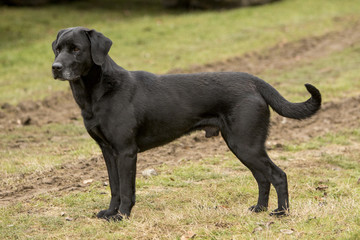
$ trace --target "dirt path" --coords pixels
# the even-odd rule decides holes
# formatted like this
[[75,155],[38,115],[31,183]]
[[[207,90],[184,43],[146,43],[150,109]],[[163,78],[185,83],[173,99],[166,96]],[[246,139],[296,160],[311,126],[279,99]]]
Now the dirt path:
[[[360,21],[358,23],[348,27],[348,28],[338,32],[331,32],[321,36],[305,38],[294,42],[288,42],[285,40],[273,47],[264,51],[248,53],[242,56],[226,59],[228,60],[214,62],[204,65],[189,67],[186,71],[190,73],[199,72],[224,71],[239,71],[246,72],[257,75],[267,70],[276,69],[289,69],[296,65],[308,63],[318,58],[327,56],[332,53],[353,45],[359,42],[360,38]],[[181,69],[175,69],[169,72],[172,73],[180,73],[184,71]]]
[[[280,44],[261,53],[253,53],[219,62],[214,63],[203,66],[193,66],[186,72],[213,71],[243,71],[258,74],[269,69],[279,69],[290,68],[295,65],[307,62],[345,48],[360,41],[360,25],[355,28],[350,28],[341,32],[330,33],[323,36],[304,39],[296,42]],[[0,190],[0,206],[17,201],[29,199],[41,193],[52,191],[83,191],[87,184],[84,180],[91,179],[95,181],[107,182],[107,176],[103,159],[100,155],[89,159],[82,159],[45,172],[37,172],[26,174],[8,176],[6,180],[10,184],[4,184],[4,188]],[[313,137],[347,128],[360,127],[360,96],[336,102],[329,102],[324,104],[322,110],[314,117],[309,120],[301,121],[296,121],[283,118],[277,115],[272,118],[272,126],[268,143],[270,149],[290,141],[306,141]],[[26,125],[42,125],[54,122],[73,122],[80,118],[80,113],[72,98],[70,92],[58,92],[40,102],[23,102],[16,106],[12,106],[8,104],[2,104],[0,112],[0,130],[7,130]],[[172,164],[178,164],[184,161],[196,160],[216,155],[222,155],[229,151],[220,137],[206,139],[203,132],[197,132],[181,138],[165,146],[141,153],[138,158],[138,172],[149,167],[155,167],[163,163]],[[184,70],[174,70],[170,72],[184,72]]]

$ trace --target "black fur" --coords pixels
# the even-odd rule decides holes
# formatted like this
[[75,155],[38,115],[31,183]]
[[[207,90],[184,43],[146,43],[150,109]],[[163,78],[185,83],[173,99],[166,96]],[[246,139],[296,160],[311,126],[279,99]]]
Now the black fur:
[[112,42],[101,33],[80,27],[61,30],[52,45],[56,57],[53,66],[54,78],[69,81],[75,100],[81,109],[85,126],[90,135],[99,145],[104,156],[108,172],[111,191],[111,199],[109,208],[98,213],[99,218],[119,220],[124,216],[129,216],[135,201],[135,184],[137,153],[165,144],[191,131],[204,129],[206,137],[217,136],[220,132],[228,146],[244,165],[248,167],[257,181],[259,189],[258,203],[250,208],[254,212],[265,211],[268,206],[270,184],[274,184],[278,197],[278,208],[271,214],[282,215],[289,209],[288,191],[286,174],[271,161],[265,150],[265,143],[268,132],[270,114],[268,104],[282,116],[298,119],[308,118],[317,112],[321,104],[321,94],[313,85],[305,84],[312,97],[304,103],[290,103],[279,94],[272,86],[260,79],[249,74],[236,72],[158,75],[142,71],[127,71],[116,64],[108,55]]

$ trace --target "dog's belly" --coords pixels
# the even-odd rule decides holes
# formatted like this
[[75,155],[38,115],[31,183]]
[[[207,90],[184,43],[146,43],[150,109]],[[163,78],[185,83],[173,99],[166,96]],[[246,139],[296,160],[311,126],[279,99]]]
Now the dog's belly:
[[184,133],[182,134],[177,135],[179,136],[171,136],[171,137],[166,135],[148,136],[141,136],[137,138],[137,145],[139,149],[140,152],[146,151],[146,150],[157,147],[163,145],[164,145],[176,139],[177,138],[181,137]]
[[162,124],[158,126],[145,126],[138,129],[138,133],[136,137],[136,141],[139,148],[141,152],[149,149],[163,145],[172,141],[191,131],[191,126],[183,126],[179,127],[171,126],[166,126]]
[[138,132],[136,138],[137,145],[141,152],[145,151],[149,149],[163,145],[168,143],[184,135],[188,134],[193,131],[198,130],[205,130],[205,137],[211,137],[219,135],[220,127],[220,123],[218,118],[204,118],[196,121],[184,121],[179,124],[179,122],[175,124],[152,124],[144,125],[138,129]]

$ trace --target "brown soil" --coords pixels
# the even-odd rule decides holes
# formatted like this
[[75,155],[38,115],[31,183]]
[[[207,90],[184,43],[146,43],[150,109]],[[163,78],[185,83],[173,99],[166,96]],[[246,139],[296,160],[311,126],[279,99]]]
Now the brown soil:
[[[356,27],[339,32],[330,33],[323,36],[308,38],[296,42],[280,44],[261,53],[256,52],[224,61],[208,64],[204,66],[194,66],[187,70],[174,70],[170,72],[231,71],[242,71],[260,75],[264,70],[290,68],[295,65],[305,63],[352,45],[360,40],[360,24]],[[105,182],[108,180],[104,162],[100,154],[89,159],[81,159],[47,171],[22,174],[8,176],[6,181],[12,184],[1,184],[5,186],[0,191],[0,205],[6,205],[13,202],[29,199],[41,193],[52,191],[57,192],[82,191],[87,184],[83,182],[88,179]],[[334,132],[349,128],[360,127],[360,95],[335,102],[328,102],[324,104],[320,112],[314,117],[308,120],[298,121],[287,119],[273,113],[272,126],[268,142],[269,149],[274,149],[289,141],[296,142],[306,141],[313,137],[323,135],[329,132]],[[8,130],[29,125],[42,125],[54,122],[69,123],[76,121],[80,118],[80,112],[69,91],[55,93],[44,100],[37,102],[27,101],[14,106],[5,103],[1,105],[0,116],[0,130]],[[184,161],[197,160],[216,155],[222,155],[229,151],[220,137],[205,138],[203,132],[196,132],[190,135],[185,136],[167,145],[139,154],[138,161],[138,172],[150,167],[155,168],[163,163],[170,164],[178,164]]]

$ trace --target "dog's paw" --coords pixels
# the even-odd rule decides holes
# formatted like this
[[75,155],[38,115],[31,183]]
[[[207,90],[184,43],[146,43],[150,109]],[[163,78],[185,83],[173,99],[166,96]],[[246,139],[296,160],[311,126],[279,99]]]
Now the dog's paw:
[[107,210],[102,210],[95,216],[98,218],[103,218],[105,214],[108,210],[106,209]]
[[264,206],[254,205],[249,208],[250,211],[258,213],[259,212],[267,211],[267,207]]
[[285,209],[281,208],[280,210],[279,208],[274,210],[268,215],[272,216],[276,216],[279,217],[284,216],[288,216],[289,214],[289,209]]
[[123,215],[122,215],[119,213],[117,213],[117,214],[109,216],[106,218],[104,218],[108,221],[113,221],[117,222],[118,221],[122,221],[123,219]]
[[112,210],[106,209],[108,210],[104,210],[100,211],[97,215],[97,218],[104,219],[108,221],[120,221],[124,218],[123,217],[117,210]]

